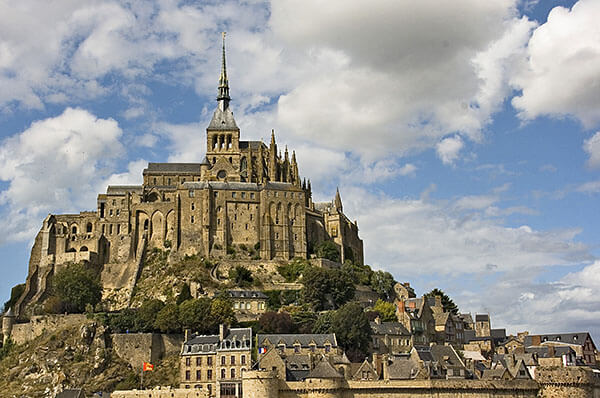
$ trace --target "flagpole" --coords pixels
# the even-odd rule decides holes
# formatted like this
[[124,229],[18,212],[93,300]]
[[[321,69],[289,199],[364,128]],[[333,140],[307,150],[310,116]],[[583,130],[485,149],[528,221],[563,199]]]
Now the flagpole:
[[143,390],[143,376],[144,372],[143,367],[144,369],[143,364],[141,370],[140,386],[140,390]]

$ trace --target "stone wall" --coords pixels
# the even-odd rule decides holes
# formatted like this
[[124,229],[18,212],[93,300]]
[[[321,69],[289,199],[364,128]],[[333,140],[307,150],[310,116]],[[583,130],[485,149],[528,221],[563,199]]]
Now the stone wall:
[[30,341],[39,336],[45,333],[52,333],[56,330],[75,325],[79,325],[85,322],[86,318],[84,314],[69,314],[67,315],[54,315],[32,316],[30,321],[25,323],[17,323],[13,325],[12,331],[10,337],[15,343],[20,344]]
[[183,342],[183,335],[170,335],[150,333],[126,333],[124,334],[112,334],[111,338],[113,350],[119,357],[128,362],[135,369],[139,369],[143,362],[155,363],[166,355],[179,353]]
[[600,397],[600,376],[592,371],[592,369],[587,367],[540,367],[536,367],[536,380],[541,386],[540,398],[560,398],[564,397],[575,398],[596,398]]
[[207,391],[203,391],[198,389],[179,389],[164,387],[150,390],[138,390],[116,391],[111,394],[111,398],[182,398],[208,398]]

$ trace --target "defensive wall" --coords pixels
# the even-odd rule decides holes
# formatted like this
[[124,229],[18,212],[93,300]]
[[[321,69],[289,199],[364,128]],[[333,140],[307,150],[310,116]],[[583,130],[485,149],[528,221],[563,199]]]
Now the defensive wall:
[[78,326],[82,324],[86,321],[86,316],[83,314],[59,314],[57,315],[48,315],[32,316],[29,322],[21,323],[16,323],[12,325],[12,329],[10,333],[10,338],[17,344],[22,344],[32,340],[39,336],[46,333],[50,333],[63,328],[71,326]]
[[139,369],[143,362],[155,363],[166,355],[180,353],[184,338],[183,335],[173,335],[150,333],[128,333],[123,334],[111,334],[112,347],[115,353],[121,358],[128,362],[135,369]]

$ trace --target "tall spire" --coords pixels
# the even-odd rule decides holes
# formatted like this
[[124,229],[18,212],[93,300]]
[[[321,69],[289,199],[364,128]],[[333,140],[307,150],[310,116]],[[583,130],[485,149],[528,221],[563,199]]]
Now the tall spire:
[[343,208],[341,198],[339,191],[339,188],[336,188],[336,193],[335,197],[334,202],[335,209],[339,212],[343,212]]
[[226,32],[222,32],[222,42],[223,40],[222,49],[222,63],[221,72],[219,80],[218,94],[217,101],[219,101],[219,105],[221,108],[223,110],[228,107],[230,99],[229,92],[229,88],[226,67],[225,37]]

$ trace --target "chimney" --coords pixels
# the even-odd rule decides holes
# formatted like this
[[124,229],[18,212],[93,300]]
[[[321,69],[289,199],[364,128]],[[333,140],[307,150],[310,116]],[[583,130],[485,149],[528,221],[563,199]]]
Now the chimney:
[[440,295],[436,295],[435,298],[435,306],[439,308],[442,308],[442,297]]
[[190,334],[190,329],[185,329],[184,332],[184,342],[187,342],[189,340]]
[[223,341],[225,338],[227,334],[228,330],[227,331],[227,326],[223,324],[220,324],[219,327],[219,337],[220,341]]

